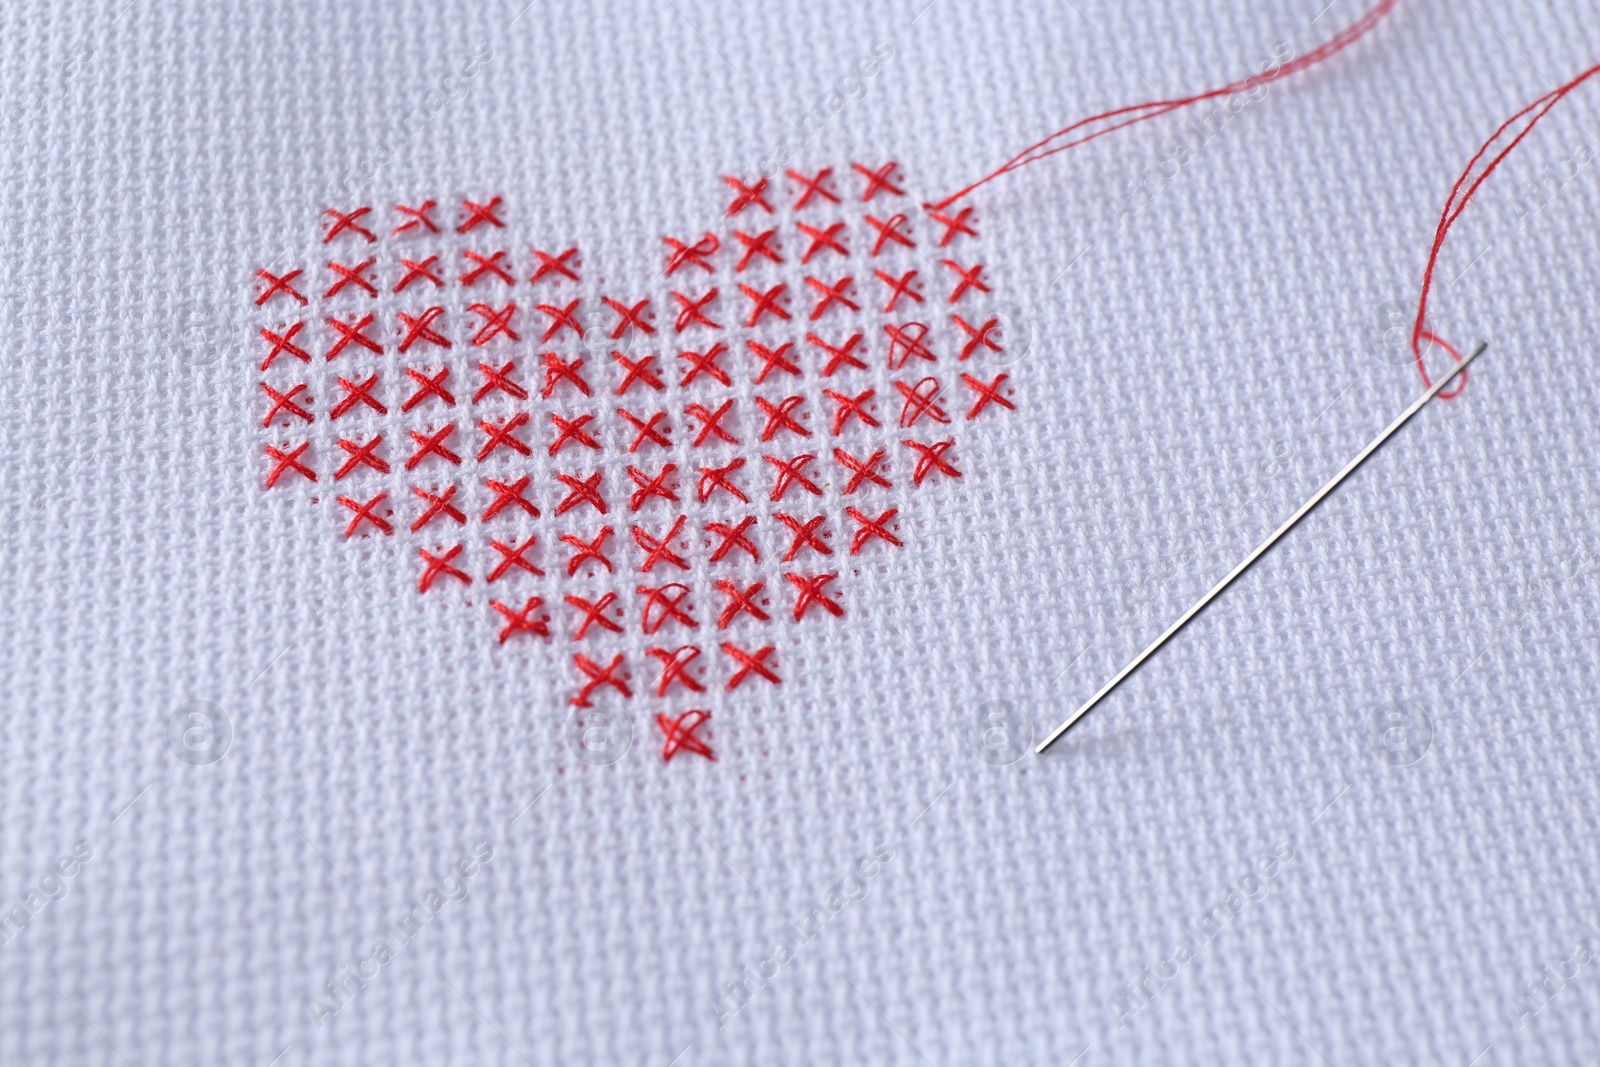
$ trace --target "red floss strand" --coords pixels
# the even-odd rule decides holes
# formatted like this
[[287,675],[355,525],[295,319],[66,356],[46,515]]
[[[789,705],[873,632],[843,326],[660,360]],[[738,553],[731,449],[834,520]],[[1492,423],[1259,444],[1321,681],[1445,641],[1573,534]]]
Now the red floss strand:
[[[1483,144],[1456,181],[1442,211],[1425,269],[1411,340],[1415,364],[1426,387],[1432,383],[1424,365],[1421,349],[1424,342],[1440,345],[1457,363],[1463,357],[1458,350],[1425,327],[1425,320],[1435,272],[1444,242],[1476,191],[1554,106],[1584,82],[1600,73],[1599,63],[1567,83],[1538,98],[1508,119]],[[1463,369],[1456,384],[1438,394],[1441,399],[1454,398],[1465,387],[1469,371]],[[1490,152],[1509,135],[1509,141],[1490,158]]]
[[[924,205],[931,211],[943,210],[982,186],[1014,170],[1127,127],[1215,98],[1252,90],[1261,85],[1310,68],[1339,53],[1373,30],[1396,6],[1400,0],[1382,0],[1360,18],[1321,46],[1266,73],[1257,74],[1193,96],[1136,104],[1090,116],[1054,133],[1021,152],[996,170],[941,201]],[[1108,120],[1119,120],[1104,128],[1079,135],[1083,129]]]

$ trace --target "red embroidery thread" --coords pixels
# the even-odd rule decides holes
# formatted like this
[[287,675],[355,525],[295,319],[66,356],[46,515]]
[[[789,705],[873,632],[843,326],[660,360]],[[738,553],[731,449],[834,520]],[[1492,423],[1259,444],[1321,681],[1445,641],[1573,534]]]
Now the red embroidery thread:
[[[1156,101],[1124,107],[1094,115],[1065,127],[1017,154],[996,170],[940,201],[926,205],[931,210],[942,211],[980,187],[1014,170],[1119,130],[1207,100],[1249,91],[1276,79],[1308,69],[1341,52],[1372,30],[1393,10],[1399,0],[1382,0],[1353,23],[1324,44],[1277,68],[1269,74],[1265,72],[1232,82],[1219,88],[1187,97]],[[1111,120],[1115,122],[1089,133],[1079,133],[1084,129]]]

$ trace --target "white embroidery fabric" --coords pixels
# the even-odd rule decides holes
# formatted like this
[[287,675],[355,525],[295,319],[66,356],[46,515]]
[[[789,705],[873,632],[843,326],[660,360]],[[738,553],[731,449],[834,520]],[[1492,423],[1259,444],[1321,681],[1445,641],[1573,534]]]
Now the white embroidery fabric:
[[411,547],[340,538],[344,519],[307,490],[265,491],[254,270],[316,256],[323,208],[504,197],[519,240],[579,245],[588,272],[637,286],[661,265],[661,237],[710,230],[729,199],[722,175],[747,173],[787,142],[802,169],[899,160],[918,201],[951,192],[1066,121],[1123,104],[1197,91],[1324,40],[1358,14],[1357,1],[1016,3],[540,5],[536,4],[8,5],[1,71],[4,390],[0,468],[11,626],[1,648],[0,1064],[1024,1063],[1584,1063],[1600,1054],[1596,726],[1600,453],[1594,374],[1600,185],[1594,86],[1551,113],[1465,215],[1445,254],[1433,326],[1460,346],[1492,342],[1461,399],[1431,407],[1207,613],[1043,759],[1027,751],[1361,446],[1422,388],[1398,339],[1445,195],[1476,146],[1513,111],[1600,58],[1600,30],[1581,8],[1408,0],[1366,42],[1221,117],[1168,117],[1026,169],[976,193],[983,262],[1027,349],[1009,368],[1018,409],[961,431],[962,478],[895,496],[904,548],[841,580],[847,616],[775,628],[784,684],[715,705],[713,763],[686,753],[663,765],[654,723],[639,715],[633,749],[609,767],[577,761],[567,741],[570,642],[497,644],[483,602],[418,594]]

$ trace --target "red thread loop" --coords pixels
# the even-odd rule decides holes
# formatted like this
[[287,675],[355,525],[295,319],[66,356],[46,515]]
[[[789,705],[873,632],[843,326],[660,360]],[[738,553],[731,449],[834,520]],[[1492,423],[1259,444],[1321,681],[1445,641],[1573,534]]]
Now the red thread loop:
[[[1426,387],[1432,384],[1423,362],[1421,346],[1425,342],[1439,345],[1458,363],[1462,353],[1425,327],[1427,309],[1440,252],[1449,232],[1466,208],[1471,198],[1487,179],[1554,106],[1580,85],[1600,72],[1600,64],[1587,69],[1571,81],[1541,96],[1509,118],[1484,142],[1455,183],[1442,211],[1424,273],[1418,307],[1411,337],[1411,346],[1416,366]],[[1442,399],[1454,398],[1465,388],[1469,371],[1463,369],[1456,384],[1437,394]],[[1490,152],[1492,147],[1513,129],[1518,130],[1507,144],[1487,162],[1474,178],[1474,171]]]

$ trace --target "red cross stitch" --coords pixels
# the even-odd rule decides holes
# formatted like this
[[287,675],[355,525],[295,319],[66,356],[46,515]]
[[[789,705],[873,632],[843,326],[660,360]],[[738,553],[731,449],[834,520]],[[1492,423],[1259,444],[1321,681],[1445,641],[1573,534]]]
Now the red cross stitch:
[[480,362],[477,367],[484,376],[484,384],[473,394],[472,401],[476,404],[495,391],[501,391],[518,400],[525,400],[529,397],[526,389],[510,377],[516,370],[515,360],[508,360],[498,371],[488,364]]
[[686,405],[685,411],[686,415],[702,423],[701,428],[694,438],[693,445],[700,448],[708,435],[715,434],[719,439],[728,443],[739,444],[739,440],[721,425],[721,419],[733,409],[734,400],[728,399],[713,412],[699,404]]
[[438,206],[434,200],[427,200],[418,207],[414,208],[404,205],[396,205],[396,211],[410,219],[396,226],[393,232],[397,235],[415,230],[426,229],[427,232],[436,234],[440,232],[430,213]]
[[458,543],[439,557],[434,556],[424,549],[419,549],[419,555],[425,563],[425,569],[419,583],[419,592],[426,593],[439,578],[444,576],[453,577],[465,584],[471,584],[473,578],[450,564],[463,550],[463,546]]
[[579,568],[591,561],[604,566],[608,572],[613,571],[613,565],[604,551],[604,542],[615,533],[611,527],[607,526],[602,528],[591,542],[585,542],[573,534],[561,535],[560,541],[576,549],[568,561],[566,569],[569,577],[575,576]]
[[591,706],[589,698],[597,688],[603,685],[611,686],[625,698],[632,697],[632,692],[624,680],[629,676],[625,673],[619,678],[616,673],[625,663],[624,656],[620,654],[615,655],[607,667],[602,668],[582,654],[575,654],[574,659],[575,664],[587,679],[577,696],[573,697],[572,704],[581,707]]
[[271,367],[280,354],[287,354],[299,359],[303,362],[310,362],[310,354],[292,342],[295,337],[304,326],[304,322],[296,322],[281,335],[264,328],[260,330],[261,337],[273,346],[260,366],[260,370],[264,371]]
[[341,496],[336,499],[339,504],[351,510],[354,515],[345,531],[345,539],[350,538],[363,522],[369,523],[386,535],[393,535],[393,529],[389,522],[373,511],[387,497],[387,493],[380,493],[363,504],[350,498]]
[[[683,605],[692,592],[687,586],[672,583],[661,587],[638,586],[637,593],[646,598],[641,613],[641,628],[646,635],[654,635],[668,620],[691,628],[697,628],[698,624]],[[652,610],[660,609],[652,622]]]
[[767,421],[760,434],[760,438],[763,442],[770,441],[775,434],[781,431],[787,431],[803,437],[809,437],[811,432],[802,426],[791,416],[793,412],[804,403],[804,396],[788,396],[775,406],[764,398],[757,396],[755,402],[767,416]]
[[898,164],[892,161],[887,163],[875,172],[858,163],[853,163],[852,168],[867,179],[867,184],[862,196],[862,202],[871,201],[880,190],[895,195],[904,195],[904,190],[893,184],[892,180]]
[[517,633],[526,632],[545,638],[549,638],[548,615],[544,615],[534,618],[532,614],[543,606],[544,600],[537,596],[530,596],[522,609],[514,610],[497,600],[490,600],[491,607],[506,619],[506,626],[499,632],[499,643],[503,645],[507,639]]
[[677,469],[673,463],[667,463],[654,478],[631,466],[626,469],[631,480],[641,488],[630,496],[630,510],[637,513],[652,496],[676,503],[679,499],[672,488],[665,483],[676,474]]
[[354,284],[371,296],[377,296],[377,288],[364,276],[364,272],[372,267],[376,258],[369,258],[353,267],[348,267],[332,261],[328,263],[329,269],[340,277],[336,280],[324,294],[324,298],[330,298],[336,295],[349,285]]
[[[917,232],[900,167],[850,164],[851,196],[834,169],[728,181],[735,221],[691,244],[671,238],[661,278],[703,270],[706,281],[673,294],[672,331],[655,321],[653,299],[625,300],[586,289],[577,246],[542,251],[511,230],[503,200],[461,201],[455,228],[439,221],[436,200],[401,206],[380,227],[375,207],[321,212],[322,244],[372,253],[353,265],[330,261],[323,299],[337,302],[315,312],[330,331],[319,346],[313,319],[274,314],[247,327],[267,380],[300,361],[307,382],[259,381],[268,404],[261,444],[267,489],[301,478],[313,484],[295,499],[333,505],[346,536],[400,536],[420,557],[418,592],[460,583],[469,606],[474,581],[494,592],[520,581],[540,594],[484,599],[500,645],[519,635],[550,640],[552,604],[564,603],[574,626],[557,637],[595,646],[596,658],[575,657],[571,703],[584,707],[599,694],[649,700],[780,684],[782,641],[741,639],[738,629],[846,615],[838,573],[802,574],[790,568],[879,553],[903,547],[900,497],[937,475],[958,480],[955,440],[901,442],[907,453],[893,456],[878,402],[877,359],[886,360],[903,427],[970,425],[987,409],[1017,410],[1010,377],[960,373],[963,421],[943,393],[934,345],[948,343],[961,361],[1004,351],[1001,314],[965,318],[994,286],[977,254],[978,217],[972,205],[928,210],[928,232]],[[464,388],[456,360],[412,356],[385,372],[383,355],[454,347],[446,326],[472,347],[505,346],[505,356],[469,360],[481,377]],[[256,271],[250,283],[256,305],[271,308],[277,295],[308,309],[307,271]],[[709,617],[720,639],[714,668],[699,645],[646,647],[633,633],[695,640],[700,606],[691,590],[714,595]],[[711,710],[659,715],[667,758],[684,748],[715,758],[695,733]],[[587,504],[606,522],[608,478],[623,488],[628,526],[588,526],[588,539],[570,530]],[[517,304],[538,309],[532,349],[544,370],[542,389],[517,377],[528,320],[516,321]],[[375,302],[368,313],[349,300],[386,286],[442,301],[408,311]],[[587,374],[591,351],[611,351],[616,400],[596,405]],[[481,435],[478,448],[460,449],[455,424],[427,418],[454,412],[459,388]],[[963,258],[924,254],[931,272],[953,271],[948,291],[899,258],[935,241]],[[726,338],[722,316],[739,341],[706,341],[698,351],[652,344],[697,327]],[[947,294],[951,343],[924,322],[891,321],[938,305]],[[629,580],[683,578],[681,583],[636,586],[638,631],[628,625],[627,588],[593,588]],[[591,474],[556,474],[549,466],[571,449],[594,454]],[[332,389],[326,414],[333,431],[319,437],[312,389]],[[443,296],[484,287],[507,295],[505,306]],[[642,655],[662,671],[636,687],[626,661]],[[550,285],[543,302],[510,299],[521,284]],[[591,280],[607,287],[638,272],[614,266]],[[762,490],[744,490],[746,475],[770,468],[774,480]],[[723,285],[750,303],[744,311],[719,308]],[[778,456],[786,433],[817,453]],[[337,496],[351,478],[387,492]],[[843,265],[808,276],[809,265],[832,255]],[[801,222],[776,210],[776,182]],[[740,341],[745,354],[732,369],[720,361]],[[342,374],[311,369],[343,355]],[[596,309],[605,321],[587,337],[584,322]],[[388,457],[403,432],[414,451]],[[336,492],[317,495],[320,476],[332,475]],[[467,315],[466,325],[445,324],[445,310]],[[825,405],[815,430],[808,399]],[[834,446],[848,433],[860,453]],[[692,466],[679,457],[707,449]],[[516,256],[531,254],[520,279]],[[822,328],[840,343],[798,327]]]
[[661,673],[656,690],[656,696],[665,696],[668,690],[675,682],[684,688],[694,692],[705,692],[690,670],[692,664],[702,653],[697,646],[681,646],[671,650],[652,648],[646,650],[647,655],[660,661]]
[[866,216],[866,222],[876,230],[878,235],[874,243],[871,255],[875,257],[879,256],[884,244],[891,241],[906,247],[915,247],[915,243],[910,239],[909,235],[901,231],[900,227],[908,222],[904,214],[896,214],[885,220],[880,220],[871,215]]
[[935,377],[922,378],[914,387],[909,387],[902,381],[894,381],[895,387],[904,399],[899,425],[903,428],[912,427],[921,418],[925,416],[936,422],[946,423],[950,421],[949,416],[937,402],[941,392],[941,385]]
[[495,498],[485,509],[481,521],[487,522],[509,507],[517,507],[533,518],[541,517],[539,509],[522,496],[530,484],[530,477],[525,475],[517,481],[509,484],[493,479],[486,479],[485,484],[495,494]]
[[728,175],[724,180],[735,192],[735,198],[726,211],[727,217],[737,216],[752,205],[761,207],[769,215],[773,213],[773,209],[763,196],[768,187],[768,179],[764,177],[760,178],[753,187],[746,185],[738,179]]
[[976,393],[975,402],[965,418],[969,421],[975,419],[980,412],[991,403],[997,403],[1006,409],[1015,410],[1015,405],[1000,394],[999,389],[1009,376],[1004,373],[1000,374],[990,383],[986,384],[964,373],[960,377],[961,381]]
[[784,321],[790,320],[790,315],[779,303],[785,293],[787,283],[779,283],[764,293],[742,283],[738,286],[742,293],[753,302],[752,312],[745,326],[752,327],[758,325],[763,314],[770,314]]
[[[569,595],[564,598],[566,603],[578,609],[585,617],[580,621],[573,640],[582,640],[591,625],[597,625],[603,630],[622,634],[623,628],[605,617],[605,613],[617,599],[617,594],[608,592],[592,603],[579,596]],[[622,609],[617,609],[616,614],[620,617]]]
[[991,337],[991,333],[1000,328],[999,317],[991,317],[980,327],[973,327],[958,315],[951,314],[951,319],[969,336],[969,340],[963,347],[959,356],[959,361],[965,361],[981,346],[998,353],[1003,351],[1002,346]]
[[781,684],[781,679],[767,661],[776,651],[775,646],[766,646],[753,653],[748,652],[729,642],[722,642],[721,647],[728,656],[740,665],[740,669],[732,675],[726,686],[727,691],[733,691],[753,674],[774,684]]
[[309,442],[305,442],[287,453],[271,445],[264,446],[266,454],[276,461],[266,480],[266,486],[270,488],[274,487],[282,475],[291,470],[300,474],[310,481],[317,482],[317,475],[313,470],[300,462],[300,457],[309,449]]
[[778,264],[784,262],[777,249],[771,244],[777,233],[777,229],[770,229],[753,236],[739,231],[735,231],[735,237],[746,247],[735,268],[737,273],[745,271],[751,259],[758,255]]
[[812,606],[820,607],[835,617],[842,616],[845,612],[841,605],[826,595],[825,587],[839,576],[835,573],[807,577],[787,572],[783,576],[797,589],[797,596],[794,612],[794,620],[800,621]]
[[336,482],[353,473],[359,466],[365,466],[380,473],[386,474],[391,471],[388,462],[375,454],[375,449],[383,442],[383,435],[379,434],[362,446],[344,439],[338,440],[337,446],[351,457],[334,474]]
[[408,412],[430,397],[434,397],[440,400],[447,406],[454,406],[456,402],[454,396],[443,386],[450,373],[449,367],[443,368],[431,378],[414,368],[408,367],[406,371],[407,376],[417,383],[418,388],[402,405],[402,412]]
[[623,396],[636,381],[656,391],[663,391],[664,384],[653,368],[656,359],[654,355],[641,357],[638,361],[633,361],[621,353],[612,352],[614,360],[625,368],[626,373],[616,392],[618,396]]
[[967,222],[975,210],[970,206],[962,208],[954,217],[930,211],[929,217],[947,228],[938,243],[941,248],[946,247],[959,233],[977,238],[977,231]]
[[[758,581],[741,590],[737,585],[727,579],[719,579],[716,584],[717,589],[728,597],[728,602],[719,615],[717,625],[717,629],[726,629],[740,614],[747,614],[761,622],[770,621],[770,617],[757,603],[755,598],[761,593],[765,586],[764,582]],[[763,599],[760,603],[765,604],[770,601]]]
[[687,562],[680,556],[671,550],[671,544],[680,534],[686,519],[685,515],[680,514],[668,532],[659,539],[653,537],[637,525],[632,528],[632,536],[637,546],[647,554],[639,569],[641,573],[649,573],[657,563],[664,562],[674,565],[683,570],[689,570]]
[[756,545],[745,533],[757,524],[756,518],[747,516],[736,527],[718,522],[711,522],[706,525],[707,532],[714,534],[721,538],[721,542],[710,556],[711,561],[720,562],[734,549],[739,549],[747,553],[753,561],[759,562],[760,554]]
[[720,290],[713,288],[697,300],[693,300],[675,291],[671,294],[681,307],[675,321],[675,332],[682,333],[690,326],[698,324],[714,329],[723,328],[704,314],[704,309],[718,297]]
[[466,522],[466,515],[451,502],[458,489],[452,485],[442,494],[434,494],[420,487],[414,487],[414,493],[420,498],[428,502],[428,505],[410,527],[413,533],[419,531],[441,515],[452,519],[463,526]]
[[821,377],[832,377],[841,364],[846,364],[856,369],[866,369],[866,365],[852,354],[854,347],[863,340],[863,335],[859,333],[852,335],[842,346],[836,347],[827,343],[813,333],[808,333],[806,337],[807,342],[827,352],[829,359],[821,373]]
[[714,273],[714,269],[708,259],[720,249],[720,240],[713,234],[707,233],[700,242],[690,245],[670,237],[662,239],[672,250],[665,272],[669,276],[686,265],[698,266],[709,274]]
[[806,466],[817,458],[813,454],[805,454],[786,461],[773,456],[763,456],[764,460],[775,467],[778,473],[769,499],[774,502],[782,501],[791,485],[797,485],[814,495],[821,495],[820,488],[804,476],[803,472]]
[[680,386],[688,386],[702,373],[709,375],[725,386],[731,386],[731,379],[717,361],[727,350],[726,345],[719,342],[703,353],[684,351],[679,353],[679,358],[689,363],[689,368],[680,382]]
[[435,306],[428,308],[419,315],[414,317],[402,312],[398,313],[405,335],[399,346],[399,350],[403,353],[408,351],[414,343],[420,340],[447,349],[451,347],[451,343],[431,327],[444,313],[444,308]]
[[650,416],[648,421],[641,420],[625,409],[619,407],[616,412],[639,430],[628,450],[631,454],[647,443],[663,447],[670,447],[670,427],[657,428],[657,424],[667,419],[666,413],[659,411]]
[[984,293],[992,292],[990,287],[982,281],[980,276],[984,268],[984,264],[976,264],[970,268],[964,268],[953,260],[943,259],[940,263],[949,268],[959,276],[960,280],[951,294],[949,302],[954,305],[968,290],[975,289]]
[[438,288],[443,288],[444,282],[432,269],[439,257],[435,254],[419,262],[403,258],[399,261],[407,271],[396,284],[393,291],[397,293],[402,291],[414,282],[425,280],[431,282]]
[[651,302],[648,298],[639,301],[631,307],[609,297],[604,297],[602,302],[618,314],[618,322],[609,335],[612,339],[619,339],[627,329],[632,328],[646,335],[655,333],[655,327],[644,320],[644,315],[648,312]]
[[530,420],[526,412],[518,412],[499,425],[487,420],[480,420],[479,427],[486,438],[476,457],[480,463],[498,448],[505,447],[518,454],[526,456],[531,455],[531,448],[524,442],[515,436],[515,431]]
[[384,353],[382,346],[363,332],[374,323],[374,315],[369,313],[352,323],[329,317],[328,323],[339,336],[337,341],[330,347],[326,355],[326,360],[331,361],[344,351],[347,346],[354,344],[378,354]]
[[345,390],[347,395],[329,410],[330,420],[337,419],[353,409],[358,403],[363,404],[381,414],[387,414],[387,407],[371,395],[371,390],[376,387],[379,375],[373,374],[361,383],[354,383],[343,377],[337,378],[337,384]]
[[579,253],[576,247],[572,247],[554,256],[536,248],[533,253],[539,262],[530,280],[530,284],[536,284],[548,276],[555,275],[557,280],[563,277],[575,281],[582,280],[569,263]]
[[328,230],[323,240],[324,244],[329,243],[342,232],[348,231],[362,235],[370,243],[376,241],[376,236],[370,231],[358,224],[357,220],[371,212],[371,207],[359,207],[347,215],[330,208],[324,213],[335,220]]
[[300,269],[292,270],[281,276],[276,276],[261,268],[257,273],[260,278],[268,283],[268,287],[260,295],[256,301],[257,306],[264,305],[271,297],[280,292],[297,301],[302,307],[309,303],[308,299],[292,286],[292,282],[304,272]]
[[786,171],[787,175],[802,187],[800,194],[794,205],[796,210],[803,208],[815,197],[820,197],[833,203],[840,203],[840,199],[825,184],[833,172],[832,168],[823,168],[813,177],[808,177],[791,169]]
[[484,224],[499,228],[504,228],[504,222],[496,216],[495,212],[502,202],[502,198],[495,195],[488,204],[480,204],[465,200],[463,202],[465,217],[457,229],[458,234],[469,232]]
[[947,440],[930,445],[926,445],[906,439],[902,443],[916,451],[919,455],[913,476],[913,484],[919,486],[928,474],[936,472],[952,477],[961,477],[961,472],[943,458],[954,445],[954,440]]
[[887,530],[887,524],[897,516],[898,509],[892,508],[885,511],[875,519],[870,518],[853,507],[846,507],[846,515],[859,524],[859,529],[852,535],[850,555],[858,555],[868,540],[875,538],[881,539],[896,547],[903,547],[903,543]]
[[865,405],[874,399],[875,389],[868,389],[853,398],[825,388],[823,395],[837,403],[832,430],[833,436],[838,436],[851,416],[856,417],[863,425],[877,428],[881,424],[865,410]]
[[821,295],[810,315],[810,321],[816,321],[835,303],[852,311],[860,311],[860,306],[845,295],[845,290],[853,284],[853,276],[846,276],[830,287],[812,276],[806,276],[804,281]]
[[458,455],[444,446],[444,442],[454,433],[454,423],[446,425],[431,436],[425,435],[417,431],[408,431],[410,437],[419,446],[417,450],[406,462],[406,470],[413,470],[430,455],[435,455],[454,465],[459,465],[461,461]]
[[550,318],[551,323],[542,336],[541,341],[546,343],[563,329],[570,329],[580,340],[583,335],[583,329],[575,314],[581,300],[573,299],[563,309],[546,304],[537,305],[536,310]]
[[802,258],[802,264],[809,264],[812,257],[823,251],[831,251],[848,258],[849,253],[847,247],[835,236],[846,227],[844,222],[835,222],[823,231],[801,223],[796,224],[798,230],[811,238],[811,243]]
[[716,758],[711,748],[702,740],[696,736],[696,731],[711,718],[710,712],[695,708],[675,718],[659,713],[655,722],[666,738],[662,751],[663,761],[668,763],[678,751],[689,751],[712,761]]
[[575,477],[566,475],[556,475],[557,480],[567,486],[570,491],[557,506],[556,514],[561,515],[586,502],[602,515],[607,513],[607,505],[599,491],[601,473],[595,473],[586,479],[580,480]]
[[748,498],[738,486],[731,481],[731,475],[744,466],[746,461],[742,458],[736,458],[722,468],[700,468],[701,474],[697,491],[698,500],[702,503],[706,502],[712,493],[720,489],[730,494],[742,502],[749,503]]
[[[304,383],[296,384],[285,393],[281,393],[262,382],[259,387],[275,402],[262,422],[262,427],[268,427],[280,412],[301,418],[308,423],[314,421],[311,413],[292,399],[308,387]],[[306,403],[311,403],[312,399],[309,395],[305,398]]]
[[790,529],[794,536],[789,547],[781,558],[785,562],[790,562],[803,550],[808,548],[822,555],[831,555],[833,550],[822,540],[826,535],[818,536],[817,531],[826,522],[826,516],[817,516],[804,522],[786,514],[774,512],[773,517]]
[[502,250],[486,257],[470,250],[463,250],[463,257],[476,264],[475,268],[461,275],[459,280],[462,285],[473,286],[486,275],[491,274],[507,284],[514,284],[514,278],[500,263],[508,253]]
[[844,495],[853,495],[863,483],[869,481],[874,484],[886,488],[892,488],[892,484],[877,469],[886,457],[886,452],[882,450],[877,451],[865,461],[858,460],[841,448],[835,448],[834,453],[835,460],[853,473],[843,491]]
[[776,370],[784,372],[795,377],[801,377],[800,367],[790,360],[787,355],[794,345],[787,342],[772,350],[754,340],[747,340],[746,344],[750,352],[762,361],[762,367],[754,379],[755,384],[762,384],[770,373]]
[[876,277],[890,287],[891,291],[887,304],[883,310],[887,313],[892,313],[902,295],[921,304],[924,300],[922,294],[912,287],[919,271],[912,269],[898,279],[880,269],[875,271]]
[[912,357],[936,363],[936,355],[923,343],[929,332],[929,326],[919,322],[910,322],[902,325],[885,324],[883,328],[889,339],[888,365],[891,370],[901,370]]
[[496,540],[491,540],[490,547],[499,553],[503,559],[486,575],[485,583],[493,583],[506,575],[509,570],[515,567],[535,576],[544,576],[544,572],[526,559],[525,553],[535,546],[537,539],[535,535],[531,535],[520,545],[513,547]]
[[542,398],[549,399],[558,384],[564,381],[569,382],[586,397],[592,395],[590,387],[580,372],[584,365],[584,359],[576,359],[570,362],[564,361],[554,353],[546,353],[540,358],[546,370],[545,384],[541,394]]
[[552,456],[557,455],[568,442],[598,451],[602,450],[600,444],[585,428],[595,417],[591,414],[585,414],[569,421],[552,412],[550,418],[557,430],[557,436],[549,448],[548,454]]

